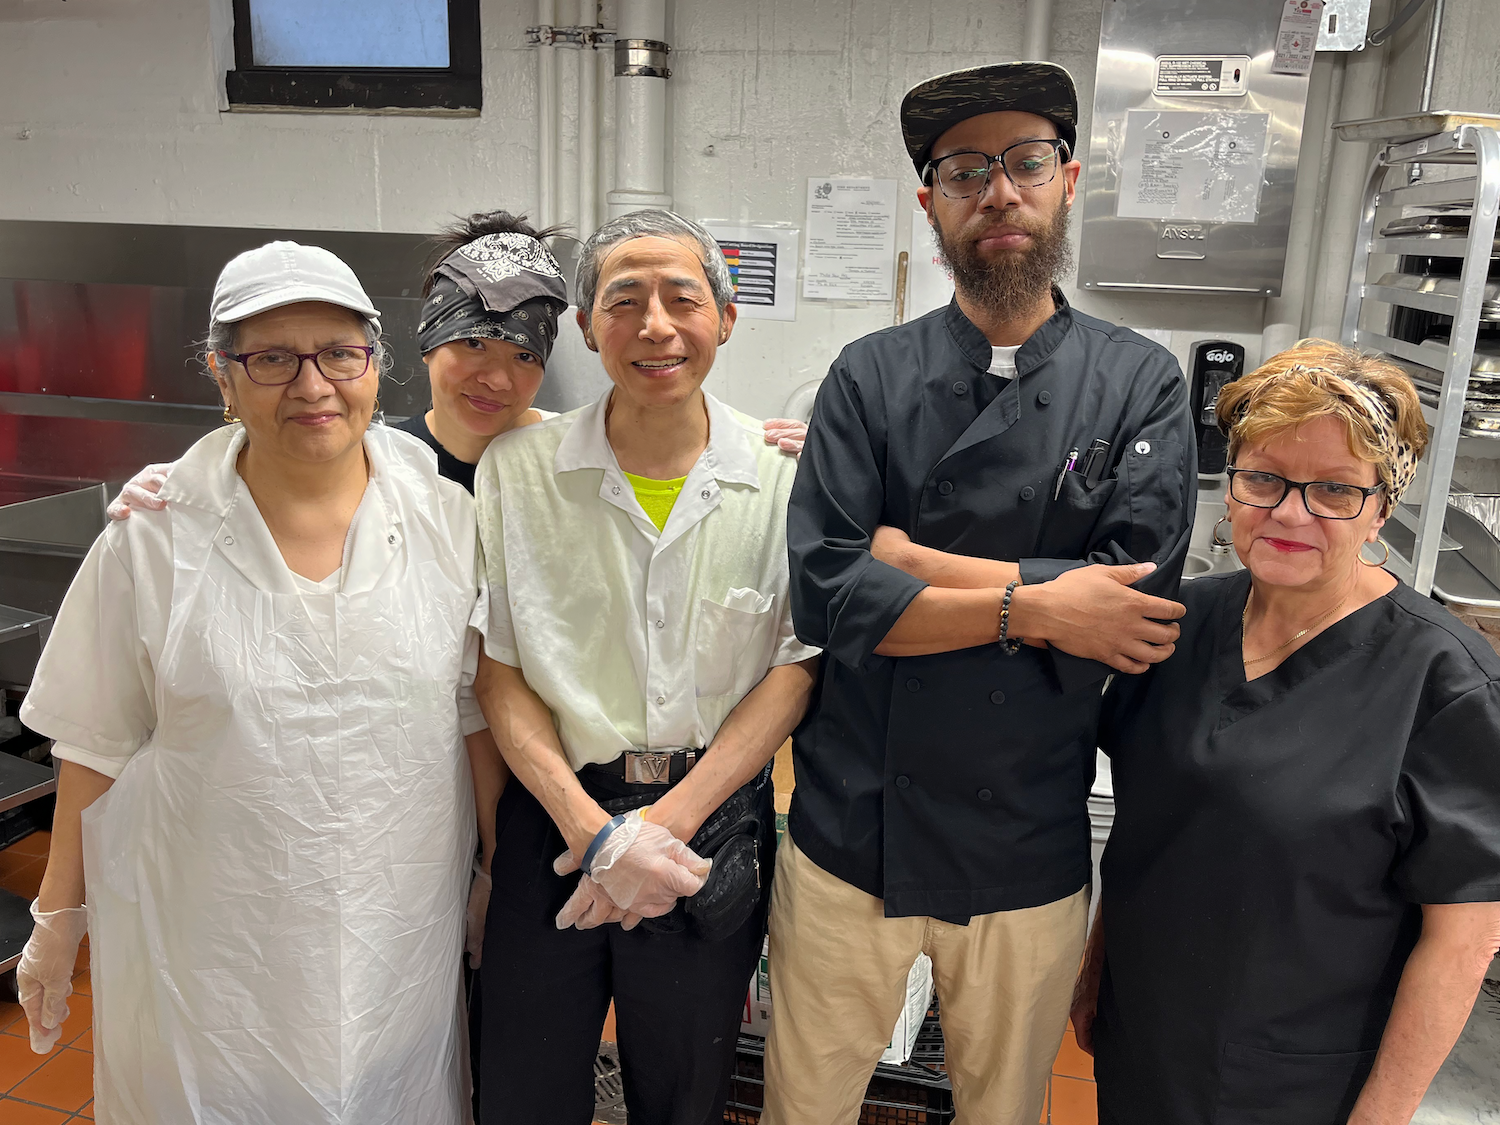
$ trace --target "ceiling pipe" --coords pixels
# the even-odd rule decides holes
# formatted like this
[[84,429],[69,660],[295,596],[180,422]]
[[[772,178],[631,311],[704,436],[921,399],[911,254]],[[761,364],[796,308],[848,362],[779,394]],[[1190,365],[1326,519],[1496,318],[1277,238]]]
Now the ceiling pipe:
[[537,176],[538,204],[537,211],[538,225],[545,228],[557,222],[557,156],[559,125],[556,74],[556,57],[552,34],[556,21],[555,0],[537,0],[537,17],[541,32],[537,56],[537,72],[538,171]]
[[1053,10],[1052,0],[1027,0],[1024,20],[1021,59],[1029,61],[1049,61]]
[[619,0],[615,48],[616,136],[615,185],[607,197],[610,218],[645,208],[671,209],[672,197],[666,192],[666,80],[672,74],[665,61],[671,50],[666,42],[666,0]]

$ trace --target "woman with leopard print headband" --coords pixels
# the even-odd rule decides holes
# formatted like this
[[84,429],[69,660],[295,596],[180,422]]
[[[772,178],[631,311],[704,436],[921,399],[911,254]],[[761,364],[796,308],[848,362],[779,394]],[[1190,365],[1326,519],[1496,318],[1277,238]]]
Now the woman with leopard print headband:
[[1304,341],[1223,390],[1216,407],[1231,448],[1226,516],[1218,523],[1246,570],[1185,583],[1180,600],[1188,607],[1175,655],[1140,677],[1119,677],[1108,691],[1099,738],[1113,765],[1117,814],[1103,867],[1103,900],[1071,1014],[1081,1047],[1094,1052],[1101,1124],[1179,1125],[1206,1120],[1321,1125],[1407,1122],[1463,1027],[1500,937],[1500,660],[1483,639],[1384,569],[1379,534],[1410,482],[1428,437],[1418,399],[1405,373],[1386,361],[1322,341]]

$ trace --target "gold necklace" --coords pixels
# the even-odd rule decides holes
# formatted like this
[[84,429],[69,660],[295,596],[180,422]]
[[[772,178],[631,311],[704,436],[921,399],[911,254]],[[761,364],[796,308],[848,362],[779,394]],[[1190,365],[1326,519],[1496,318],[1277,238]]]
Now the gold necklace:
[[[1350,590],[1346,592],[1333,607],[1276,648],[1259,657],[1241,660],[1246,667],[1263,662],[1273,657],[1307,635],[1313,630],[1333,616],[1346,603]],[[1248,616],[1253,590],[1252,586],[1242,613],[1242,640],[1246,634]]]

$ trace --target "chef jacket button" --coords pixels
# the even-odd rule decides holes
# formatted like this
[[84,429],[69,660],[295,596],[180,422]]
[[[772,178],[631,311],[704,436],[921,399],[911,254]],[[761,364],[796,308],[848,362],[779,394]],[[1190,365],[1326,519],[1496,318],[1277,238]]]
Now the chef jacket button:
[[618,486],[612,486],[612,494],[618,496],[621,492],[621,488]]
[[986,802],[990,801],[993,795],[990,789],[982,788],[978,790],[976,795],[981,802]]
[[951,494],[954,489],[952,482],[944,480],[940,482],[938,486],[938,490],[940,494],[946,496]]
[[1142,440],[1137,442],[1134,448],[1136,453],[1142,455],[1150,454],[1151,448],[1149,441]]
[[1043,406],[1050,404],[1052,395],[1046,390],[1042,390],[1037,397],[1037,402]]
[[921,686],[921,681],[917,678],[913,677],[908,679],[906,682],[906,686],[909,691],[914,693],[919,691]]
[[388,544],[394,545],[396,542],[396,535],[393,533],[388,535]]
[[1036,496],[1034,487],[1027,485],[1020,492],[1020,498],[1024,501],[1030,501]]
[[709,489],[704,489],[700,494],[701,498],[705,500],[709,499],[711,494]]
[[223,541],[225,545],[233,545],[235,541],[233,536],[225,536]]
[[656,628],[660,629],[664,628],[664,620],[658,619],[655,623]]
[[664,705],[666,701],[665,696],[659,696],[655,698],[658,705]]
[[958,396],[963,396],[967,394],[968,388],[968,384],[963,381],[956,381],[952,387],[953,393]]
[[989,697],[990,703],[998,705],[1003,704],[1005,700],[1005,693],[1000,690],[995,690],[990,693]]
[[910,780],[908,776],[903,774],[904,775],[898,775],[895,779],[895,785],[900,789],[906,790],[910,785]]

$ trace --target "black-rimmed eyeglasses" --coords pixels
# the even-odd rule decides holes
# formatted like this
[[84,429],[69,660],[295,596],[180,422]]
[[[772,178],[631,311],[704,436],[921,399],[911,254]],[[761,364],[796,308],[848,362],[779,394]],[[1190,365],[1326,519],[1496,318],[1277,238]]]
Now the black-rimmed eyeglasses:
[[244,366],[250,379],[259,385],[274,386],[288,384],[296,380],[305,361],[311,360],[319,372],[330,381],[351,381],[362,377],[369,369],[374,347],[365,345],[335,345],[310,353],[297,353],[281,349],[267,349],[246,353],[218,352],[223,356]]
[[926,165],[923,172],[923,183],[930,183],[934,180],[944,196],[951,199],[966,199],[983,191],[990,184],[993,167],[998,164],[1012,184],[1021,189],[1034,189],[1050,183],[1055,177],[1058,166],[1070,157],[1066,141],[1054,138],[1025,141],[1010,146],[996,156],[977,151],[967,151],[949,154]]
[[1361,514],[1369,497],[1384,490],[1382,484],[1369,487],[1330,481],[1297,482],[1271,473],[1230,467],[1227,471],[1230,481],[1230,494],[1233,499],[1249,506],[1266,509],[1276,509],[1294,488],[1301,492],[1304,505],[1312,515],[1327,519],[1344,520],[1354,519]]

